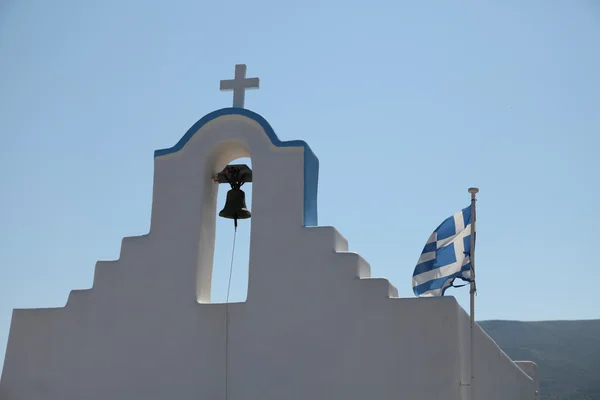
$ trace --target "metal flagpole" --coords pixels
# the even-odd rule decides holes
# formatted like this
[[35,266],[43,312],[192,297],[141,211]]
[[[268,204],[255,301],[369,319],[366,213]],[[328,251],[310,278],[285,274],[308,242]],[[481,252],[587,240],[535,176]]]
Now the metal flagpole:
[[476,291],[475,272],[475,245],[476,223],[476,195],[480,189],[476,188],[469,188],[468,191],[471,195],[471,226],[470,249],[471,280],[470,285],[470,367],[469,367],[471,376],[470,379],[470,399],[474,400],[474,386],[475,382],[474,371],[474,334],[473,336],[475,321],[475,309],[474,304]]

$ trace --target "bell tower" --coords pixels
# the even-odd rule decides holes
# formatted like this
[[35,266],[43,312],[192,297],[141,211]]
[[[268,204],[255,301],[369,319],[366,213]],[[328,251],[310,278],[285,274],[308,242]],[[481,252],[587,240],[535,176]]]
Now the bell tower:
[[[163,254],[171,253],[181,261],[178,266],[183,286],[196,281],[196,297],[200,303],[209,303],[214,253],[216,214],[217,183],[231,185],[224,207],[219,213],[221,217],[233,219],[235,225],[239,219],[252,218],[249,261],[248,300],[252,295],[258,277],[269,272],[269,263],[261,260],[266,256],[260,248],[268,249],[283,245],[286,231],[296,231],[303,226],[317,225],[317,204],[318,160],[304,141],[281,142],[268,122],[261,116],[244,108],[243,90],[249,86],[258,87],[258,78],[245,79],[245,66],[237,65],[234,81],[221,81],[221,89],[234,91],[234,107],[221,109],[208,114],[193,125],[177,144],[171,148],[155,151],[155,173],[151,227],[149,236],[169,237],[169,247]],[[244,192],[241,188],[245,182],[253,182],[253,210],[246,209]],[[253,171],[244,165],[228,165],[233,160],[245,157],[252,158]]]

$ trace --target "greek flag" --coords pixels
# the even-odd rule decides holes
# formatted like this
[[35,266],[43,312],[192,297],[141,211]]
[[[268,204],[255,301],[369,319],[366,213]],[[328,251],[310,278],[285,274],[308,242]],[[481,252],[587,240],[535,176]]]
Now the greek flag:
[[456,213],[440,224],[430,236],[422,252],[414,271],[412,282],[414,294],[421,297],[432,296],[443,296],[446,289],[450,287],[459,287],[465,285],[453,286],[456,278],[467,282],[471,281],[470,245],[471,235],[471,205],[461,211]]

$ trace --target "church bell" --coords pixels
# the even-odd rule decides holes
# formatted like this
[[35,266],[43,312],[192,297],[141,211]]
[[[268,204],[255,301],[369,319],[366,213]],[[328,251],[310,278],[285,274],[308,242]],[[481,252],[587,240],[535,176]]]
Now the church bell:
[[247,219],[251,217],[251,212],[247,208],[245,201],[245,193],[238,187],[234,187],[228,191],[226,201],[224,208],[220,211],[219,216],[224,218],[233,219]]
[[224,170],[213,177],[214,183],[226,183],[230,184],[231,188],[228,192],[224,207],[219,213],[220,217],[234,220],[235,227],[237,227],[237,220],[246,219],[251,218],[251,214],[246,205],[244,191],[239,188],[246,182],[252,182],[252,171],[247,165],[227,165]]

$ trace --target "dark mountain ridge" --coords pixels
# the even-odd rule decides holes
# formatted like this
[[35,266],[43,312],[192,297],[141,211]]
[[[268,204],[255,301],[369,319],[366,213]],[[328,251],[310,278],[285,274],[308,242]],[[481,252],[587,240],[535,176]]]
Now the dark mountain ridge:
[[600,320],[554,321],[524,322],[516,321],[492,320],[477,322],[513,360],[528,360],[537,363],[540,380],[541,399],[548,400],[600,400]]

